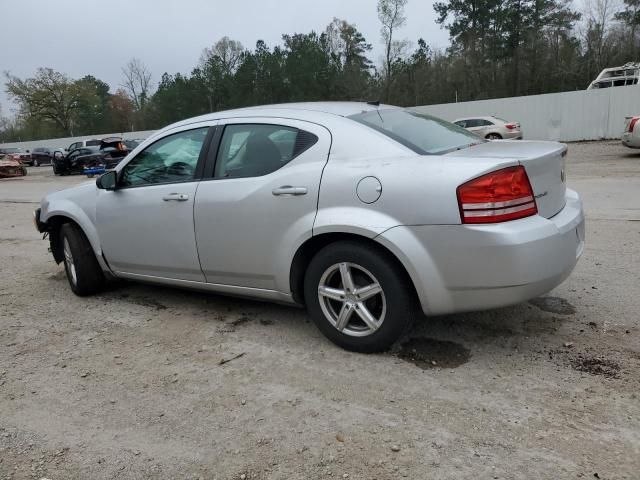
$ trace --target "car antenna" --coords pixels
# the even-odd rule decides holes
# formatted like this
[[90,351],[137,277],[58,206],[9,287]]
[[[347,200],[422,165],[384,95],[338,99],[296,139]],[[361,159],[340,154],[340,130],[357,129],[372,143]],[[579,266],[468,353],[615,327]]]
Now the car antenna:
[[369,105],[377,107],[381,106],[380,105],[380,101],[378,100],[374,100],[376,101],[367,101],[366,103]]

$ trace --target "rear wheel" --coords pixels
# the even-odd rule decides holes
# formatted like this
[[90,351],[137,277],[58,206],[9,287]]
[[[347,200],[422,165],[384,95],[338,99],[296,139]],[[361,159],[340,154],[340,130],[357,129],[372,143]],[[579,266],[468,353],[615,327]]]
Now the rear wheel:
[[383,251],[353,242],[346,241],[332,244],[321,250],[312,260],[306,272],[304,288],[308,312],[322,333],[334,343],[348,350],[360,352],[377,352],[387,350],[411,324],[418,311],[413,287],[402,269]]
[[65,223],[60,230],[60,242],[63,249],[65,270],[71,289],[76,295],[83,296],[91,295],[100,291],[103,287],[105,282],[105,278],[101,268],[98,263],[92,248],[86,236],[78,226],[72,223]]
[[500,134],[496,133],[491,133],[486,136],[486,139],[491,140],[498,140],[502,139],[502,136]]

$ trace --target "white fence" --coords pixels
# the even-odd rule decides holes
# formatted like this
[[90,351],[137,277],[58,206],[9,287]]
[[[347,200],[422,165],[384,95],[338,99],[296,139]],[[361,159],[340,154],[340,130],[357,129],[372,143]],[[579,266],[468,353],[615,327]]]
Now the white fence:
[[492,115],[512,121],[520,121],[525,139],[573,141],[620,138],[624,125],[625,116],[640,115],[640,85],[593,90],[588,90],[539,95],[415,107],[415,110],[439,117],[451,121],[462,117],[479,115]]
[[36,147],[62,148],[66,148],[73,143],[84,140],[105,138],[114,136],[121,137],[126,140],[140,140],[145,139],[155,132],[155,130],[145,131],[117,133],[89,135],[75,137],[69,137],[22,142],[6,143],[0,144],[0,147],[18,147],[24,150],[31,150]]
[[[624,125],[624,117],[634,115],[640,115],[640,85],[594,90],[587,90],[549,94],[414,107],[415,110],[430,114],[450,121],[462,117],[480,115],[494,115],[512,121],[520,121],[526,139],[573,141],[620,138]],[[55,148],[65,148],[77,141],[92,138],[102,138],[110,136],[121,136],[126,139],[145,139],[155,131],[142,131],[111,134],[103,134],[87,136],[2,144],[3,147],[15,146],[27,150],[40,146]]]

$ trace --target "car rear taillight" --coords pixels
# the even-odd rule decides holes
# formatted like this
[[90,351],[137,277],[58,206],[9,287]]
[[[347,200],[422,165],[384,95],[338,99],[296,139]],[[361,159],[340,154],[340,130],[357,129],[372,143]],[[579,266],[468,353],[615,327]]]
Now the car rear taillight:
[[515,124],[506,124],[505,127],[510,130],[513,130],[517,128],[517,125]]
[[634,128],[640,117],[632,117],[632,118],[629,124],[628,131],[629,132],[633,132]]
[[498,223],[522,218],[534,215],[538,213],[533,191],[526,172],[523,166],[514,166],[495,171],[472,180],[458,187],[457,194],[462,223],[471,224]]

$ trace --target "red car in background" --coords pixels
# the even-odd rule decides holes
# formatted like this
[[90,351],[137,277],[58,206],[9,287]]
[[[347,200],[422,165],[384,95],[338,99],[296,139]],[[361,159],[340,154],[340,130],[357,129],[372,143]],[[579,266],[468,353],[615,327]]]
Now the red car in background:
[[5,154],[0,154],[0,179],[5,178],[18,177],[27,175],[27,170],[25,166],[21,164],[19,160],[12,158]]
[[0,147],[0,155],[4,155],[11,160],[15,160],[19,162],[23,165],[32,165],[32,158],[29,151],[23,152],[21,148],[15,147]]

